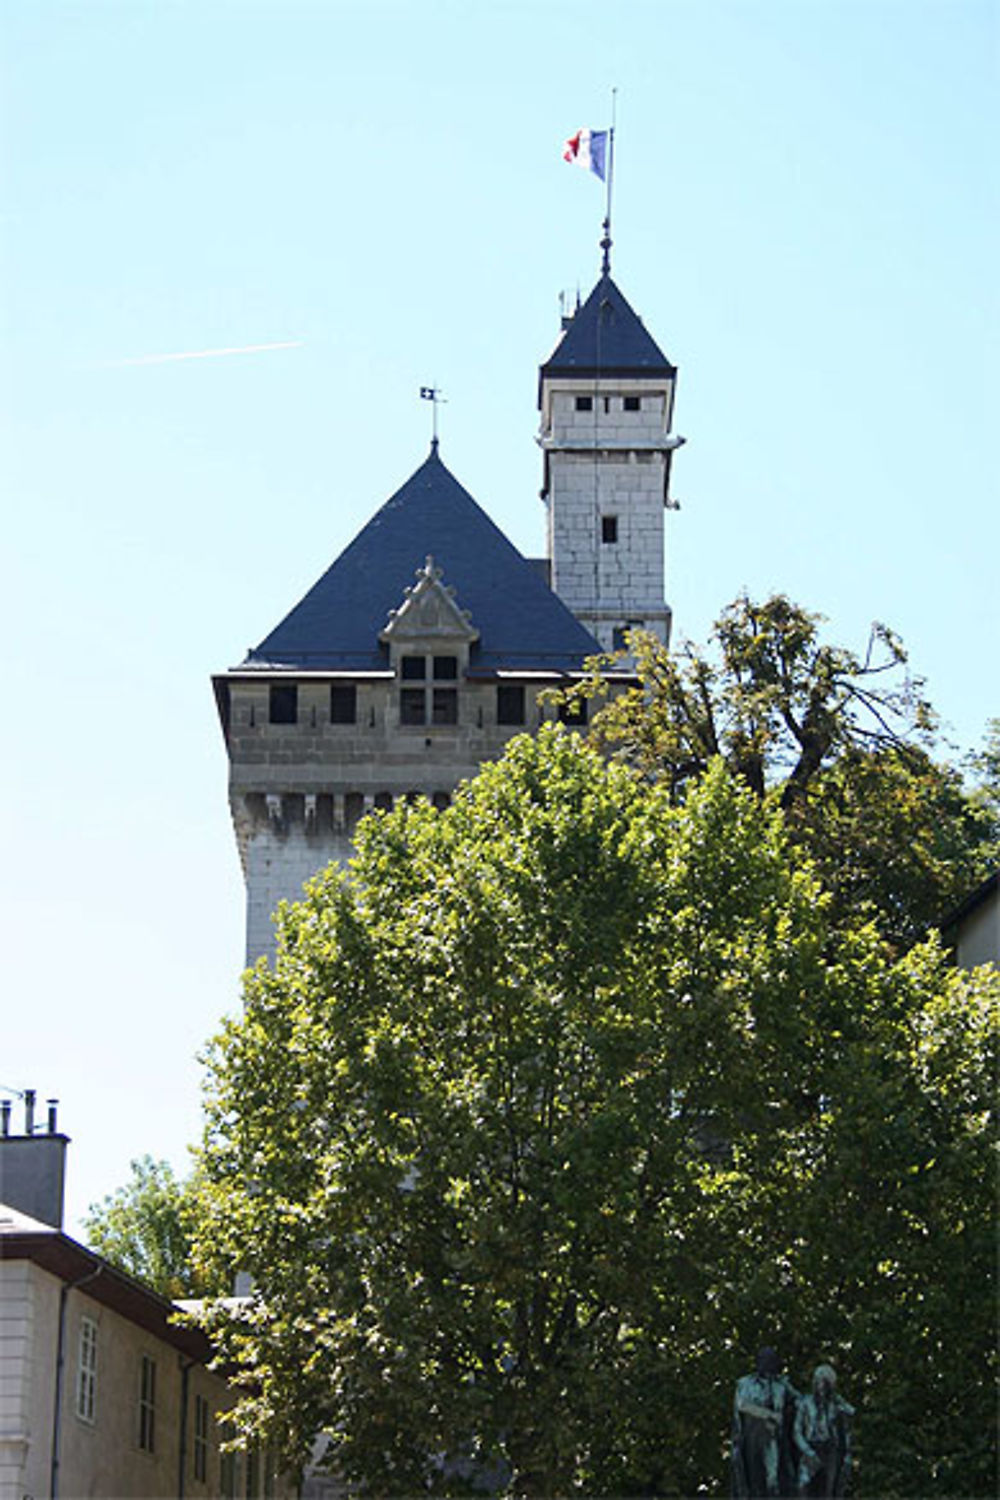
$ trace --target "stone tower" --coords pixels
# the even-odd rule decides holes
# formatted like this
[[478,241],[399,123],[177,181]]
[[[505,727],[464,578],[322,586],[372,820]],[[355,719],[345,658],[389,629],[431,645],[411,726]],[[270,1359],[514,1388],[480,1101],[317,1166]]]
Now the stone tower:
[[608,274],[604,273],[584,304],[565,323],[559,343],[540,371],[539,396],[544,472],[542,495],[548,507],[548,545],[553,589],[606,651],[621,648],[628,627],[641,626],[668,643],[671,613],[664,596],[664,511],[668,504],[672,453],[685,439],[671,435],[676,373]]
[[357,820],[367,811],[420,795],[446,806],[457,783],[500,754],[509,738],[557,714],[539,695],[580,675],[585,658],[617,644],[628,625],[641,624],[667,639],[670,615],[663,597],[663,515],[672,449],[682,440],[670,437],[675,373],[608,276],[604,275],[541,370],[540,393],[549,521],[549,558],[531,562],[517,551],[441,461],[436,438],[427,459],[375,515],[293,609],[241,663],[213,679],[229,760],[229,800],[247,887],[246,962],[273,952],[272,914],[281,899],[297,899],[305,881],[326,864],[349,857]]

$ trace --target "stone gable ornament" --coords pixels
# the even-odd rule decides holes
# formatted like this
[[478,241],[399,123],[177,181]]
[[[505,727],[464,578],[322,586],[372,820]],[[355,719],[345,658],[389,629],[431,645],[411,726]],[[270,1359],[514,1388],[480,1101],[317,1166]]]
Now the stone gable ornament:
[[432,556],[428,556],[424,565],[416,570],[417,583],[406,588],[401,605],[390,612],[387,623],[379,636],[380,641],[401,643],[410,640],[436,640],[471,643],[479,638],[479,631],[473,626],[470,613],[460,608],[456,600],[454,588],[444,585],[442,569],[436,567]]

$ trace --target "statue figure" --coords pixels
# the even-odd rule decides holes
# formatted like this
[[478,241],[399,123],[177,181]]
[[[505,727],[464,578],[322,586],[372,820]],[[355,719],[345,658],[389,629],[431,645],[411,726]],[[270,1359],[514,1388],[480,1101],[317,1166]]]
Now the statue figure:
[[758,1352],[755,1374],[742,1377],[736,1385],[733,1422],[732,1489],[734,1500],[770,1500],[792,1494],[795,1476],[792,1430],[795,1418],[797,1393],[781,1373],[779,1357],[773,1348],[765,1347]]
[[814,1371],[811,1393],[800,1399],[795,1419],[794,1436],[799,1455],[797,1494],[802,1497],[820,1497],[825,1500],[846,1495],[851,1462],[851,1436],[850,1423],[855,1409],[836,1394],[836,1373],[829,1364],[820,1364]]

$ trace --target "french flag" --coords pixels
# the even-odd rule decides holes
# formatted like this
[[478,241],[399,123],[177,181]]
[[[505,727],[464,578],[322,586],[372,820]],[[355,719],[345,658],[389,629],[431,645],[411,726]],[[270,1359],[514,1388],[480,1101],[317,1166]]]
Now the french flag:
[[562,159],[590,171],[605,181],[608,131],[598,131],[584,128],[579,130],[566,141]]

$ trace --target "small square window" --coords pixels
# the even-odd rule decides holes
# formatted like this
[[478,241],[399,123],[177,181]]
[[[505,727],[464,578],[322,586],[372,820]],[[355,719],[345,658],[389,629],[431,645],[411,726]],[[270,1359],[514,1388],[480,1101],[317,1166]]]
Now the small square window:
[[604,544],[616,543],[618,539],[618,517],[614,515],[605,515],[601,517],[601,539]]
[[417,689],[401,689],[400,696],[400,722],[404,725],[423,725],[426,721],[425,692],[423,688]]
[[593,401],[591,396],[587,395],[578,395],[575,399],[575,408],[577,411],[590,412],[593,408]]
[[401,658],[401,675],[404,680],[424,680],[426,676],[426,658],[422,655],[406,655]]
[[297,720],[297,683],[271,684],[269,691],[269,719],[271,724],[295,724]]
[[435,688],[433,692],[432,722],[437,725],[451,725],[457,723],[457,689],[439,689]]
[[501,725],[525,725],[525,690],[522,684],[500,683],[497,688],[497,722]]
[[578,698],[571,703],[560,705],[559,712],[559,721],[570,726],[577,726],[586,725],[588,721],[588,701],[583,698]]
[[636,412],[640,410],[641,406],[641,400],[639,396],[625,396],[623,400],[623,406],[625,411],[630,412]]
[[331,687],[330,718],[332,724],[352,724],[356,723],[357,697],[356,683],[333,683]]
[[455,680],[457,676],[458,660],[456,656],[434,656],[433,661],[433,674],[435,680]]

